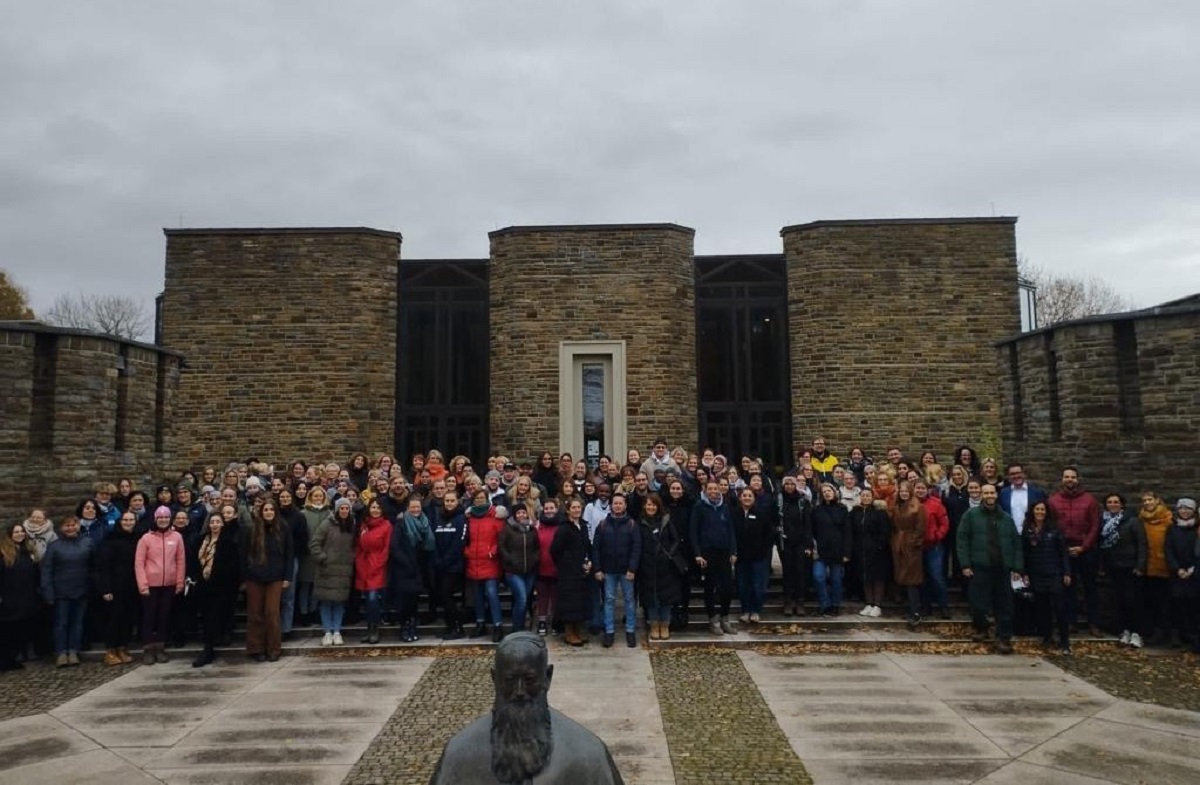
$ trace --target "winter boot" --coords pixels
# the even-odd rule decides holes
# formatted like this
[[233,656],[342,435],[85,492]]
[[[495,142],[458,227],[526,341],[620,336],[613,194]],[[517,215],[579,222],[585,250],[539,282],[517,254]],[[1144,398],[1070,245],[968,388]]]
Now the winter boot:
[[724,634],[724,630],[719,616],[711,616],[709,620],[709,629],[711,635],[720,636]]
[[154,654],[156,662],[161,664],[169,662],[170,658],[166,653],[164,645],[160,643],[156,645]]
[[130,654],[127,647],[120,647],[117,652],[123,664],[129,664],[133,662],[133,658]]
[[104,665],[109,666],[114,666],[122,664],[122,661],[116,649],[108,649],[105,653],[103,660]]
[[659,640],[669,640],[671,635],[670,630],[670,624],[667,622],[660,622],[659,631]]
[[192,668],[198,668],[203,667],[214,662],[215,658],[214,652],[212,647],[206,646],[203,651],[192,663]]
[[724,634],[731,635],[736,634],[736,629],[727,615],[723,615],[719,619],[720,626]]
[[494,643],[500,643],[503,639],[505,634],[504,629],[502,624],[496,624],[493,628],[492,638]]

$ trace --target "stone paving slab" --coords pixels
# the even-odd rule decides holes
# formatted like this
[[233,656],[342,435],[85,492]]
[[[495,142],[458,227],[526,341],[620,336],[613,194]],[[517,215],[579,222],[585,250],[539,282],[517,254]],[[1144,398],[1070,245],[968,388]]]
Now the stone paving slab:
[[991,774],[978,781],[978,785],[1109,785],[1109,781],[1069,772],[1063,770],[1034,765],[1020,761],[1015,761],[1001,767]]
[[[1200,713],[1126,701],[1120,701],[1094,715],[1095,719],[1131,725],[1194,737],[1200,737]],[[1200,744],[1190,742],[1197,751],[1196,755],[1200,755]]]
[[1090,718],[1021,757],[1023,761],[1070,771],[1124,785],[1151,783],[1166,785],[1189,785],[1200,782],[1200,749],[1192,737]]
[[10,770],[0,770],[0,785],[34,785],[40,783],[52,785],[161,785],[161,781],[130,764],[114,752],[103,749],[96,749],[78,754],[51,758]]

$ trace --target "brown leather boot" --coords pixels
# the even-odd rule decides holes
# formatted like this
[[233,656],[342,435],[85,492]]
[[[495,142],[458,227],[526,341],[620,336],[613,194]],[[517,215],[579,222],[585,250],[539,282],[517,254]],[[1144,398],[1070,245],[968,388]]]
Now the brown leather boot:
[[670,622],[660,622],[659,633],[659,640],[670,640]]
[[123,662],[117,650],[113,649],[108,649],[105,653],[103,660],[104,665],[109,666],[115,666],[123,664]]
[[129,652],[127,647],[121,647],[116,651],[121,660],[122,664],[129,664],[133,662],[133,658]]
[[584,641],[578,631],[578,625],[575,623],[564,623],[564,642],[571,646],[577,647],[583,645]]

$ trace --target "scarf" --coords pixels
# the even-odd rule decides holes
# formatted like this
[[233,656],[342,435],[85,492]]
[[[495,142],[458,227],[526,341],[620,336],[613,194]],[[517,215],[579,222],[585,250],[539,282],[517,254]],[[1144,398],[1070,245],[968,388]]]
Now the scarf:
[[211,532],[203,541],[200,547],[198,556],[201,567],[203,579],[207,581],[211,576],[216,547],[218,536],[214,535]]
[[480,518],[486,515],[491,507],[490,503],[485,505],[472,505],[467,512],[473,517]]
[[1101,550],[1106,550],[1110,549],[1116,545],[1120,538],[1119,525],[1123,518],[1123,512],[1112,513],[1112,512],[1105,510],[1102,515],[1102,527],[1100,535],[1101,540],[1099,546]]

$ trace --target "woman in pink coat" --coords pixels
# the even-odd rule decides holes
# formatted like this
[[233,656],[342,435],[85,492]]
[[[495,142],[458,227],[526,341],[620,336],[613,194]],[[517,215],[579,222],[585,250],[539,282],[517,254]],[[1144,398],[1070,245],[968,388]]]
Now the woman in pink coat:
[[186,575],[184,542],[181,536],[171,525],[172,513],[166,505],[156,508],[154,515],[154,527],[138,541],[135,558],[135,572],[138,589],[142,599],[143,663],[148,665],[169,661],[164,649],[165,638],[168,628],[173,595],[182,593]]

